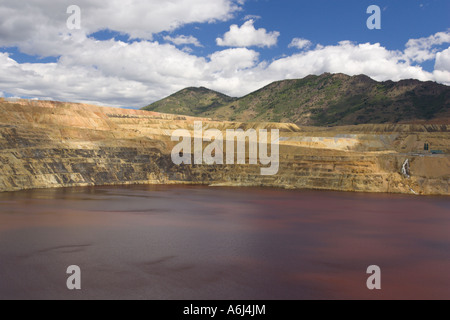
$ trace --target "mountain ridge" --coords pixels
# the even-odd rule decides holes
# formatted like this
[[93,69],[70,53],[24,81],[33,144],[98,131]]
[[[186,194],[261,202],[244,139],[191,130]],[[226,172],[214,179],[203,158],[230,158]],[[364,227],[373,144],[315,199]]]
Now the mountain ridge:
[[450,117],[450,87],[430,81],[424,82],[415,79],[403,80],[397,82],[391,81],[378,82],[365,75],[350,76],[343,74],[334,74],[326,73],[319,76],[311,75],[301,79],[283,80],[274,82],[258,90],[239,98],[234,98],[206,88],[186,88],[168,97],[143,108],[145,110],[184,115],[206,117],[218,120],[229,121],[255,121],[290,122],[298,125],[317,126],[333,126],[367,124],[406,123],[437,121],[448,121]]
[[151,108],[150,105],[142,110],[161,112],[157,110],[166,110],[164,113],[193,116],[203,113],[209,109],[224,105],[237,100],[237,98],[233,98],[221,93],[202,87],[188,87],[171,95],[163,100],[153,103]]

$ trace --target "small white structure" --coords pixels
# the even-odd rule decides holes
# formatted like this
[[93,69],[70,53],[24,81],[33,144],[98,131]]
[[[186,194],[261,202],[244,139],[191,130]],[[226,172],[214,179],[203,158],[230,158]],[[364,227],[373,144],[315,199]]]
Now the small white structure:
[[410,166],[409,159],[407,159],[404,163],[402,167],[402,171],[401,171],[404,176],[409,179],[410,177]]

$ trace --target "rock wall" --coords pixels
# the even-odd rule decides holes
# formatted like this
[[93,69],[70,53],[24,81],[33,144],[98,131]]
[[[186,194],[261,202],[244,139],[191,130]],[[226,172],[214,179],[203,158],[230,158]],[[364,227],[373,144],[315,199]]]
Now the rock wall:
[[[388,192],[430,195],[449,195],[448,186],[450,178],[449,135],[450,125],[370,125],[334,128],[318,128],[298,127],[292,124],[215,122],[210,120],[176,116],[142,111],[108,108],[78,104],[71,104],[20,100],[16,102],[0,102],[0,191],[13,191],[26,189],[97,185],[132,184],[197,184],[239,186],[258,186],[321,189],[366,192]],[[205,127],[222,130],[242,128],[267,129],[276,128],[280,130],[280,169],[276,176],[261,176],[259,165],[187,165],[177,166],[171,161],[170,153],[175,143],[169,138],[175,129],[192,129],[195,120],[203,121]],[[423,152],[424,142],[431,143],[432,148],[444,151],[444,155],[433,155]],[[401,174],[403,164],[408,158],[410,165],[410,177]]]

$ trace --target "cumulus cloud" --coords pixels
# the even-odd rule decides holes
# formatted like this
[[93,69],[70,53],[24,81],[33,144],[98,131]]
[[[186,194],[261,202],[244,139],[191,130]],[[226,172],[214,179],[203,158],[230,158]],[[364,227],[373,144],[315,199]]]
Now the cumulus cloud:
[[202,46],[198,39],[192,36],[189,36],[181,35],[176,37],[166,36],[165,35],[164,40],[172,43],[178,46],[181,45],[193,45],[197,47],[202,47]]
[[436,59],[435,70],[441,70],[450,71],[450,48],[436,54]]
[[338,45],[332,46],[319,46],[312,50],[274,61],[267,69],[273,73],[282,74],[289,78],[293,78],[305,76],[309,74],[318,74],[326,72],[337,73],[345,73],[349,75],[365,74],[377,80],[381,81],[390,79],[397,80],[411,78],[422,80],[430,80],[433,76],[420,67],[411,65],[403,61],[403,53],[396,51],[391,51],[383,47],[379,44],[358,44],[347,41],[342,41]]
[[436,54],[436,59],[435,68],[434,72],[435,80],[445,84],[450,85],[450,48]]
[[[139,82],[111,76],[106,76],[100,71],[93,68],[88,68],[81,66],[67,66],[59,63],[37,64],[20,64],[3,54],[0,54],[0,67],[6,74],[0,76],[0,85],[5,91],[20,96],[26,96],[37,97],[43,99],[53,99],[65,101],[85,102],[99,104],[109,104],[117,106],[122,105],[132,105],[145,98],[146,95],[151,94],[151,89]],[[125,101],[129,99],[129,103]]]
[[257,30],[254,26],[254,20],[248,20],[240,27],[237,25],[232,25],[227,33],[221,38],[217,38],[216,42],[218,46],[239,47],[249,47],[253,46],[260,47],[271,47],[276,45],[279,37],[280,33],[276,31],[270,32],[263,28]]
[[244,48],[234,48],[216,52],[210,56],[210,62],[208,63],[208,67],[212,73],[231,74],[238,73],[236,72],[254,67],[258,60],[259,54],[255,51]]
[[421,63],[425,61],[435,59],[436,55],[439,49],[435,47],[446,43],[450,43],[450,30],[445,32],[440,32],[430,36],[418,39],[412,39],[407,42],[406,47],[405,53],[405,57],[411,61]]
[[[258,53],[245,48],[230,49],[217,52],[207,58],[197,57],[181,50],[172,45],[146,41],[128,43],[112,40],[100,42],[86,37],[83,42],[72,46],[56,63],[19,63],[12,59],[5,53],[0,53],[0,89],[19,95],[68,101],[95,103],[116,106],[142,106],[190,85],[206,86],[223,90],[230,93],[243,88],[236,88],[236,84],[230,83],[223,87],[217,84],[233,77],[239,78],[239,74],[245,70],[254,67],[258,60]],[[246,85],[244,89],[253,89]]]
[[[75,2],[81,8],[81,26],[83,34],[89,34],[106,29],[117,31],[127,34],[132,38],[151,40],[154,34],[164,31],[172,31],[186,24],[219,21],[227,21],[240,7],[240,1],[230,0],[173,0],[169,1],[151,0],[111,0],[107,1],[99,0],[79,0]],[[57,1],[51,0],[29,1],[24,5],[21,1],[9,0],[2,0],[0,8],[0,46],[24,46],[28,44],[27,49],[31,54],[31,49],[41,41],[45,44],[50,43],[61,35],[70,32],[65,25],[68,18],[67,8],[73,4],[73,0],[63,0]],[[38,52],[38,54],[45,54],[45,52]]]
[[312,46],[312,42],[306,39],[300,38],[294,38],[288,47],[291,48],[303,49],[307,49]]
[[113,40],[101,41],[86,38],[82,44],[72,47],[73,51],[62,56],[57,63],[28,64],[16,62],[6,54],[0,54],[0,89],[18,95],[69,101],[76,101],[119,106],[131,106],[140,107],[169,95],[176,91],[189,86],[204,86],[234,96],[242,96],[273,81],[289,78],[301,78],[310,74],[320,74],[324,72],[342,72],[350,75],[365,74],[377,80],[396,80],[412,78],[423,80],[436,80],[450,85],[450,49],[437,54],[436,71],[432,73],[425,71],[420,66],[413,66],[403,60],[403,52],[391,51],[378,44],[358,44],[346,41],[333,46],[319,46],[313,49],[276,60],[270,63],[260,60],[258,52],[245,48],[234,48],[218,51],[205,58],[192,55],[179,49],[173,45],[147,41],[128,43]]

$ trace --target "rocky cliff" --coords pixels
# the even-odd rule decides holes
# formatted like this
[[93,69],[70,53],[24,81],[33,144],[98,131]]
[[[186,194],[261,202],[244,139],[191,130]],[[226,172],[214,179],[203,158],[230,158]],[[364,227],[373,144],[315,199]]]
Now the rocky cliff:
[[[108,108],[88,105],[24,100],[9,102],[2,100],[0,104],[0,191],[12,191],[35,188],[124,184],[197,184],[239,186],[264,186],[288,188],[303,188],[371,192],[416,193],[426,195],[449,195],[448,187],[450,176],[450,146],[449,125],[366,125],[328,128],[302,127],[291,124],[219,122],[206,119],[170,115],[153,112]],[[201,120],[206,127],[222,130],[242,128],[267,129],[276,128],[280,130],[280,168],[278,174],[273,176],[260,176],[260,167],[255,165],[174,165],[169,154],[176,143],[170,140],[172,132],[177,129],[186,129],[192,131],[196,120]],[[429,143],[432,149],[442,150],[444,154],[433,154],[423,151],[424,143]],[[408,163],[407,173],[401,171],[407,159]]]

